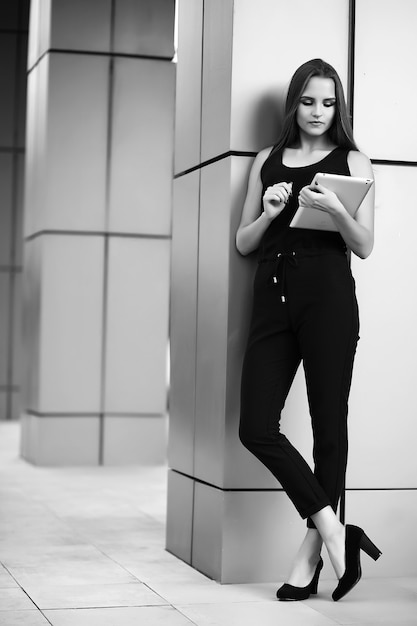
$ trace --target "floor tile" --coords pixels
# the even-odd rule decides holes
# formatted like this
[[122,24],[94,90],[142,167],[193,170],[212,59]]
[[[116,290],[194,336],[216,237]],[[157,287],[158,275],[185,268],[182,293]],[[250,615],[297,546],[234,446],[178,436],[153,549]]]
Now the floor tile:
[[9,568],[13,567],[34,566],[52,564],[59,564],[63,562],[73,562],[78,564],[88,562],[101,564],[107,562],[108,558],[94,546],[86,544],[74,544],[67,545],[25,545],[21,546],[15,545],[3,550],[2,562]]
[[0,610],[0,626],[47,626],[50,624],[40,611],[29,610],[21,611],[6,611]]
[[59,568],[55,566],[27,567],[18,567],[9,569],[21,586],[30,585],[44,586],[45,585],[78,585],[91,583],[92,580],[99,584],[120,584],[124,583],[137,582],[136,578],[121,568],[114,568],[112,572],[109,568],[105,568],[98,566],[91,567],[84,564],[82,566],[76,567],[69,565]]
[[331,601],[331,593],[335,584],[325,580],[319,587],[319,593],[316,598],[310,597],[305,604],[342,625],[373,626],[404,626],[413,615],[415,620],[414,626],[417,626],[417,595],[397,586],[394,581],[383,579],[377,579],[371,580],[363,579],[348,595],[336,603]]
[[114,584],[89,584],[81,585],[32,587],[27,585],[24,589],[28,595],[40,609],[87,608],[148,606],[157,605],[166,605],[167,601],[142,583]]
[[405,589],[414,593],[417,594],[417,580],[414,578],[399,578],[395,580],[397,586],[400,588]]
[[10,574],[5,569],[0,567],[0,589],[9,588],[13,588],[18,586],[16,582]]
[[36,608],[34,605],[25,593],[21,588],[17,587],[18,588],[0,588],[0,609],[3,611],[11,611],[28,610]]
[[286,603],[277,601],[265,603],[261,602],[245,603],[217,604],[186,606],[178,606],[179,610],[199,626],[252,626],[256,625],[269,626],[283,625],[288,626],[338,626],[337,622],[325,617],[302,603]]
[[275,601],[275,593],[276,589],[275,585],[268,584],[263,587],[254,585],[232,585],[234,584],[221,585],[213,581],[206,579],[204,582],[184,584],[175,580],[170,582],[150,581],[149,586],[173,605],[192,604],[232,603],[253,601],[258,602],[265,600]]
[[145,607],[141,608],[123,608],[66,610],[64,611],[45,611],[45,615],[53,626],[190,626],[194,623],[172,607]]
[[98,584],[122,583],[137,582],[136,578],[121,567],[111,561],[94,563],[80,560],[78,563],[73,561],[62,561],[50,562],[37,565],[19,566],[9,568],[11,573],[22,587],[29,586],[38,586],[53,585],[51,586],[88,584],[92,581]]
[[167,582],[171,582],[175,581],[180,584],[201,583],[213,582],[203,574],[192,568],[187,564],[170,554],[161,547],[146,547],[135,550],[123,551],[116,549],[109,548],[108,553],[113,559],[124,567],[141,581],[146,583]]

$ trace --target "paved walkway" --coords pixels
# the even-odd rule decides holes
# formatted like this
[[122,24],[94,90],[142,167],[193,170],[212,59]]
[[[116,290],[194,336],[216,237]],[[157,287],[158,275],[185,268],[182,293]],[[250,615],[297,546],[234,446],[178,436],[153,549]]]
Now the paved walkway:
[[338,603],[329,600],[336,581],[321,581],[318,597],[299,603],[280,603],[274,599],[277,584],[219,585],[164,551],[166,484],[166,468],[113,467],[97,468],[36,468],[18,458],[19,424],[0,422],[0,626],[210,626],[325,626],[346,625],[375,626],[417,626],[417,579],[365,580],[346,598]]

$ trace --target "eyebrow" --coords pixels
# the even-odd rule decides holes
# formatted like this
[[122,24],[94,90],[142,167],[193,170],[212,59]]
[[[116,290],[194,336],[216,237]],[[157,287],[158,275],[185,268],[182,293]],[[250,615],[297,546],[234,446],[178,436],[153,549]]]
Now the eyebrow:
[[[316,100],[316,98],[307,95],[303,95],[299,98],[301,99]],[[336,97],[327,97],[329,98],[324,98],[323,101],[336,101]]]

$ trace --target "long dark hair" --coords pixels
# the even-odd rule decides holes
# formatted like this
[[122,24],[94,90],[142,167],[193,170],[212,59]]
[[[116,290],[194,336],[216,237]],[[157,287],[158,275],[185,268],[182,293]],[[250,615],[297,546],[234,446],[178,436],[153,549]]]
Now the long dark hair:
[[299,67],[294,74],[289,85],[285,108],[285,115],[282,132],[274,148],[274,152],[288,146],[293,147],[299,145],[299,128],[296,119],[296,114],[301,97],[306,88],[308,81],[313,77],[331,78],[335,83],[336,107],[336,113],[332,124],[328,131],[328,138],[337,146],[353,150],[358,150],[353,135],[351,122],[347,110],[342,83],[336,71],[332,66],[321,59],[312,59]]

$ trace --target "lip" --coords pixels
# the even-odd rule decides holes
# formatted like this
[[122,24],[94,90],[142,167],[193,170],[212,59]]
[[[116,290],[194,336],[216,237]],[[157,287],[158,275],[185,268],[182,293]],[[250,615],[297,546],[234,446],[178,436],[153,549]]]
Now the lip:
[[317,121],[312,121],[308,123],[315,126],[323,125],[324,123],[325,122]]

